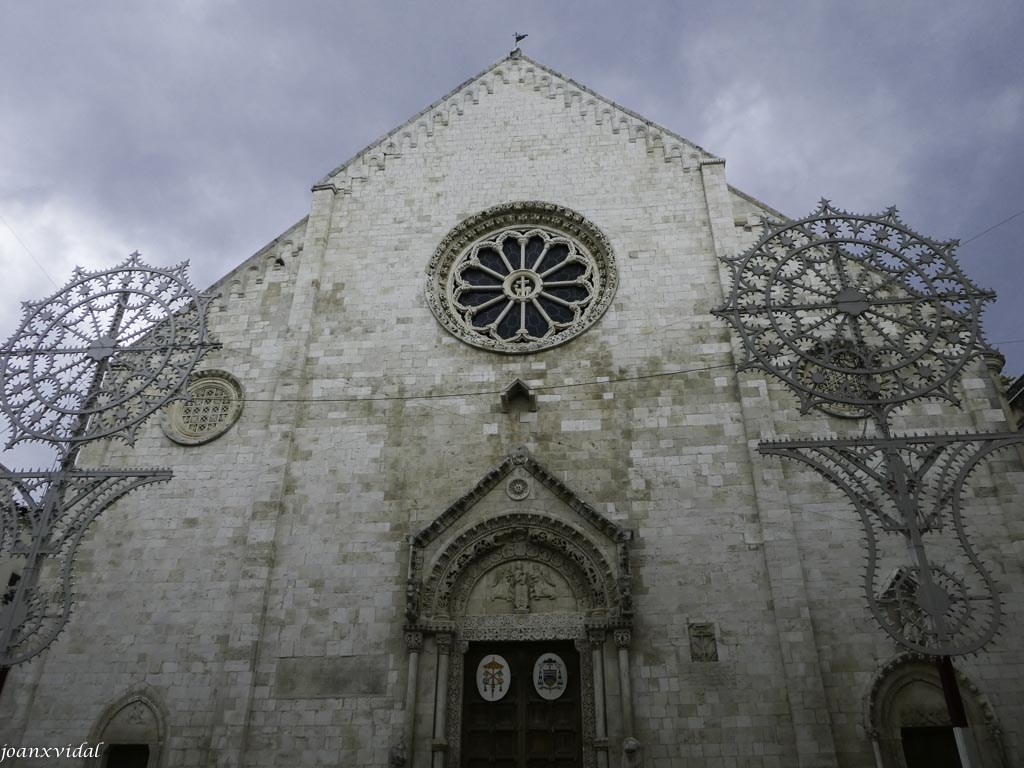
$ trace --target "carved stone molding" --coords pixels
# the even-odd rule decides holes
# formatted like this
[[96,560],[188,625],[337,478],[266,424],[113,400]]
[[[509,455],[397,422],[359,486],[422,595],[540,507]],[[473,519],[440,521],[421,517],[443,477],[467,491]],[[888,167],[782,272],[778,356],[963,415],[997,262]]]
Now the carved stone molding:
[[573,640],[581,637],[585,632],[582,614],[537,614],[517,615],[469,616],[462,619],[461,636],[465,641],[530,641],[553,640]]
[[529,560],[551,566],[567,580],[579,605],[595,615],[619,615],[621,602],[618,581],[597,546],[579,531],[559,520],[535,513],[511,513],[485,520],[459,536],[443,551],[424,581],[421,593],[420,609],[428,617],[446,618],[459,616],[463,610],[467,596],[479,578],[497,566],[515,560]]
[[[596,759],[595,741],[596,735],[596,706],[595,702],[593,658],[588,649],[577,646],[580,662],[580,676],[583,729],[583,750],[584,758],[583,763],[586,768],[596,768]],[[577,639],[577,643],[587,644],[585,639]]]
[[[880,726],[881,711],[886,693],[896,681],[903,684],[911,680],[922,680],[934,685],[938,680],[934,658],[921,653],[901,653],[879,668],[874,677],[871,688],[866,698],[865,720],[868,729],[876,729]],[[970,698],[976,703],[982,715],[985,727],[990,730],[1001,731],[1001,727],[991,704],[975,683],[965,676],[961,670],[956,669],[956,678],[964,699]]]
[[[515,467],[522,467],[534,479],[563,501],[570,509],[596,528],[610,540],[619,545],[620,573],[629,574],[628,545],[632,538],[632,532],[620,526],[597,511],[543,465],[532,457],[526,447],[521,445],[513,447],[507,457],[493,469],[485,474],[474,486],[455,501],[429,525],[412,538],[413,555],[439,537],[500,482],[509,476]],[[422,563],[413,562],[414,570],[421,569]]]

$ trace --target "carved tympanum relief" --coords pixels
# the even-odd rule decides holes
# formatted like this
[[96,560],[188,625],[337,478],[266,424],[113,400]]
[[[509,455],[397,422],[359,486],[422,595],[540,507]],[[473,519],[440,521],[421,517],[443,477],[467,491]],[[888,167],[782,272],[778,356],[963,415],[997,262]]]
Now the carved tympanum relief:
[[522,614],[562,612],[579,610],[572,589],[566,579],[549,566],[526,560],[515,560],[497,567],[483,575],[474,586],[466,603],[466,615]]

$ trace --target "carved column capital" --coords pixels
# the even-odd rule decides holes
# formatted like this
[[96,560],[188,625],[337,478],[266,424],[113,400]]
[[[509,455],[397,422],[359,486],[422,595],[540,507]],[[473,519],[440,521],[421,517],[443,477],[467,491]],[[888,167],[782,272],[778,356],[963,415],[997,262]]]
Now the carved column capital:
[[587,638],[592,645],[598,646],[603,645],[606,639],[606,633],[604,629],[587,629]]
[[631,630],[627,629],[615,629],[613,635],[615,644],[617,648],[621,650],[628,649],[631,642]]
[[449,633],[439,633],[435,635],[435,642],[438,653],[448,655],[451,651],[453,639],[452,635]]
[[407,649],[409,653],[422,651],[423,645],[423,633],[419,631],[406,631],[404,636]]

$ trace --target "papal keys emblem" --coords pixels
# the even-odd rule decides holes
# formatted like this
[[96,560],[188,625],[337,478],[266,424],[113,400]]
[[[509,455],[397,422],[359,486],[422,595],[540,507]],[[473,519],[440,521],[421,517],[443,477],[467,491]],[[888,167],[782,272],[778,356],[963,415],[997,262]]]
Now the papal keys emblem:
[[485,701],[492,702],[502,699],[507,692],[510,684],[510,672],[508,663],[501,655],[489,654],[482,659],[477,667],[476,680],[479,694]]
[[554,700],[559,698],[566,689],[568,673],[565,663],[558,655],[551,653],[541,654],[535,663],[533,677],[535,689],[540,696],[547,700]]

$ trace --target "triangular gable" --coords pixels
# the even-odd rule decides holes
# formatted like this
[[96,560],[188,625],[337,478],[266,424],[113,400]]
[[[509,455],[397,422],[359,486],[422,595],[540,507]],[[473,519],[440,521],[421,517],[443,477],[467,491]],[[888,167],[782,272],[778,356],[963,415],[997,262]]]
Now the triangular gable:
[[[510,544],[516,541],[549,550],[561,575],[574,585],[573,592],[583,600],[587,623],[593,627],[620,628],[629,626],[633,610],[629,548],[633,533],[600,514],[519,446],[513,449],[503,461],[410,540],[409,567],[406,584],[406,623],[418,630],[450,632],[463,613],[471,586],[500,560],[511,561],[529,557],[526,550]],[[523,471],[545,488],[572,513],[586,521],[598,537],[591,536],[563,513],[555,515],[527,508],[479,517],[468,526],[457,526],[504,479]]]
[[504,460],[480,479],[471,489],[456,500],[429,525],[413,537],[412,543],[414,547],[423,548],[436,539],[454,524],[501,481],[510,475],[515,467],[522,467],[535,479],[549,490],[572,510],[600,531],[610,540],[617,543],[623,543],[631,540],[632,532],[610,520],[584,501],[563,482],[556,477],[541,464],[531,457],[526,447],[520,446],[513,449]]
[[432,136],[436,130],[461,115],[468,105],[477,104],[482,93],[493,93],[498,84],[508,84],[514,76],[518,82],[531,82],[535,91],[547,98],[562,98],[566,109],[577,108],[581,116],[591,115],[597,125],[609,124],[613,133],[624,135],[631,143],[642,137],[650,153],[660,146],[666,162],[679,162],[686,167],[697,166],[700,162],[720,160],[694,143],[620,105],[554,70],[523,55],[517,49],[416,114],[408,120],[358,152],[350,159],[330,172],[314,186],[313,190],[323,189],[346,190],[353,179],[365,179],[370,168],[384,169],[387,157],[400,155],[408,148],[417,148],[421,136]]

